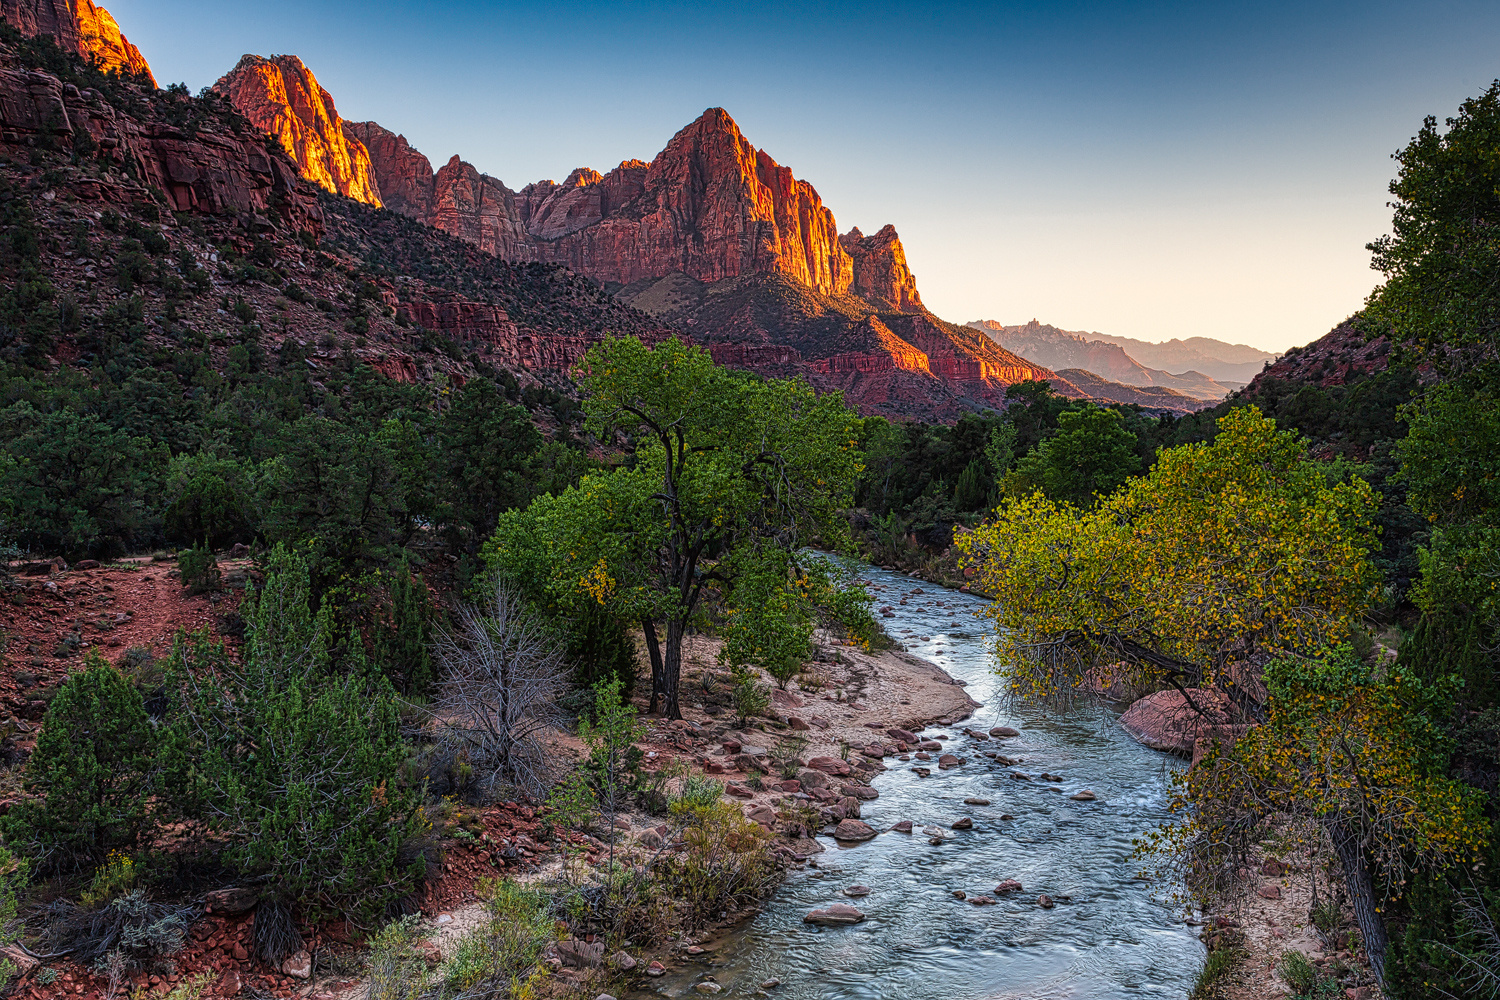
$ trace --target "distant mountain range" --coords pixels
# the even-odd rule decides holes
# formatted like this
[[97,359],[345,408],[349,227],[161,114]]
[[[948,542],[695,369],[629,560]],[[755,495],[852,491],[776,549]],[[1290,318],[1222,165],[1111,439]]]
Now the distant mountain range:
[[1029,360],[1055,369],[1083,368],[1097,376],[1135,386],[1156,386],[1173,389],[1195,398],[1217,400],[1252,380],[1277,355],[1247,346],[1199,337],[1155,343],[1091,332],[1067,331],[1033,320],[1026,324],[1009,326],[990,320],[973,321],[967,325],[986,333],[1000,345]]

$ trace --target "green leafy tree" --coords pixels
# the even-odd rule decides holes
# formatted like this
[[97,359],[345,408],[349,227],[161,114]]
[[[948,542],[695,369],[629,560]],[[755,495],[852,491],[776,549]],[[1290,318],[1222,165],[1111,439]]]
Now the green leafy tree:
[[466,385],[442,417],[437,431],[446,468],[445,483],[449,519],[460,531],[465,544],[476,546],[492,533],[502,512],[523,506],[536,494],[529,477],[531,458],[543,442],[525,409],[507,402],[491,381],[477,378]]
[[1017,463],[1008,481],[1010,491],[1018,494],[1040,489],[1049,499],[1079,507],[1091,506],[1095,497],[1112,491],[1140,469],[1140,460],[1135,452],[1136,440],[1115,411],[1091,406],[1084,409],[1063,412],[1058,415],[1058,430]]
[[799,549],[815,538],[825,545],[845,544],[848,527],[839,514],[852,503],[852,485],[859,473],[858,420],[835,394],[819,396],[801,382],[758,381],[716,366],[706,352],[673,339],[649,350],[635,338],[609,339],[589,352],[580,370],[591,432],[606,438],[623,431],[634,441],[633,463],[583,480],[578,487],[546,501],[535,523],[543,537],[520,538],[517,522],[502,525],[487,551],[501,568],[529,565],[552,579],[551,589],[588,595],[620,621],[640,622],[654,669],[652,706],[677,719],[682,639],[709,588],[725,589],[739,573]]
[[54,863],[101,859],[109,850],[135,845],[147,823],[155,745],[152,728],[138,691],[95,651],[91,651],[83,670],[68,677],[47,709],[35,749],[24,770],[25,785],[36,797],[23,800],[4,817],[6,839],[11,843],[32,845]]
[[204,543],[217,550],[235,541],[248,541],[254,532],[247,507],[247,481],[240,463],[199,453],[177,455],[171,459],[165,477],[163,526],[168,538],[175,542],[189,544]]
[[17,542],[25,547],[76,556],[116,553],[149,537],[152,531],[151,498],[166,461],[165,449],[153,445],[151,441],[115,430],[98,418],[66,409],[40,414],[28,403],[21,401],[0,412],[0,437],[4,438],[7,460],[0,467],[0,503],[5,509]]

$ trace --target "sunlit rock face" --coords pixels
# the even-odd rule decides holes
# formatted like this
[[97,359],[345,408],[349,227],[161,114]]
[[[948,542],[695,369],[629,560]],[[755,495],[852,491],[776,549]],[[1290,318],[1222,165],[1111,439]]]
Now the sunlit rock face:
[[383,204],[365,144],[346,131],[331,96],[318,83],[312,72],[296,56],[282,55],[269,58],[246,54],[233,70],[214,84],[249,121],[280,141],[298,165],[302,176],[325,189],[377,207]]
[[111,14],[89,0],[0,0],[0,17],[27,36],[49,35],[64,49],[78,54],[107,70],[116,70],[131,75],[144,73],[155,84],[148,64],[137,48],[126,39]]
[[872,304],[899,312],[916,313],[924,310],[914,276],[909,270],[901,241],[894,227],[888,224],[873,236],[865,237],[857,227],[840,238],[840,244],[852,259],[853,292]]
[[434,173],[428,158],[410,145],[405,136],[394,133],[373,122],[345,122],[343,126],[345,134],[366,147],[383,207],[423,222],[431,223],[435,204]]

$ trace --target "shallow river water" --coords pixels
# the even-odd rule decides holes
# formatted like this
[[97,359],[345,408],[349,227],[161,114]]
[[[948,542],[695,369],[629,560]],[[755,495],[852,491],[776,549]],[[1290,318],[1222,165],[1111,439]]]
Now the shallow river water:
[[[887,758],[888,770],[873,781],[881,797],[863,804],[862,818],[879,832],[910,818],[918,830],[912,835],[884,832],[871,841],[851,846],[820,838],[826,849],[813,866],[794,872],[758,916],[732,931],[713,952],[653,983],[657,995],[697,997],[696,985],[710,975],[723,989],[722,997],[754,997],[768,977],[781,980],[770,995],[787,1000],[998,1000],[1002,998],[1185,998],[1202,961],[1202,946],[1177,913],[1157,900],[1161,889],[1135,880],[1132,839],[1164,820],[1168,783],[1179,762],[1130,741],[1107,711],[1087,705],[1066,716],[1004,706],[984,639],[988,620],[973,617],[983,600],[872,567],[868,572],[878,606],[891,605],[897,617],[882,620],[891,636],[963,681],[982,707],[956,727],[929,727],[923,735],[952,734],[947,744],[968,763],[921,778],[910,770],[914,763]],[[835,902],[855,904],[868,918],[857,926],[820,929],[801,923],[808,910]],[[1025,890],[982,908],[952,897],[953,890],[987,894],[1003,879],[1019,879]],[[964,724],[981,731],[1005,724],[1021,730],[1020,738],[978,744],[959,733]],[[961,816],[971,816],[975,827],[932,847],[921,826],[948,827]],[[1011,770],[1061,775],[1063,794],[1047,791],[1049,783],[1011,779]],[[988,748],[1025,761],[1011,769],[973,752]],[[862,883],[870,895],[848,900],[840,890]],[[1099,799],[1076,803],[1067,796],[1086,787]],[[1052,910],[1036,906],[1040,892],[1059,900]],[[966,797],[989,798],[990,806],[966,806]]]

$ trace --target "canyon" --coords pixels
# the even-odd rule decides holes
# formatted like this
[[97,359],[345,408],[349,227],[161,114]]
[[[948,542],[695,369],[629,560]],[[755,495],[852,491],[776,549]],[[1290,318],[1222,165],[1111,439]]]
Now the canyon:
[[137,48],[126,39],[112,15],[89,0],[0,0],[0,17],[28,37],[52,37],[64,51],[76,54],[107,71],[118,71],[128,76],[142,75],[155,87],[155,80],[146,61]]

